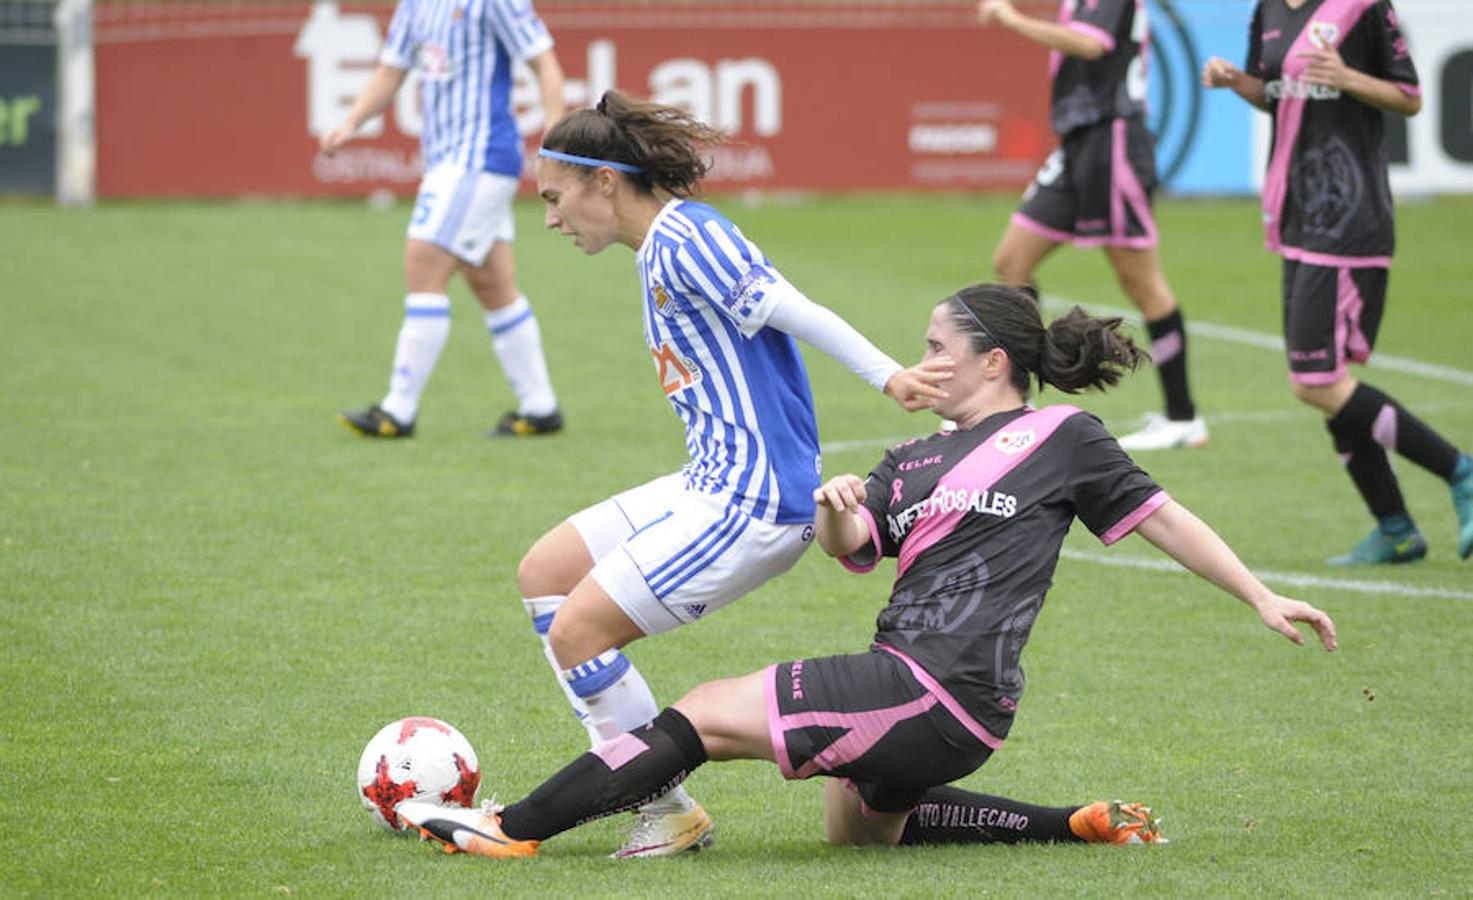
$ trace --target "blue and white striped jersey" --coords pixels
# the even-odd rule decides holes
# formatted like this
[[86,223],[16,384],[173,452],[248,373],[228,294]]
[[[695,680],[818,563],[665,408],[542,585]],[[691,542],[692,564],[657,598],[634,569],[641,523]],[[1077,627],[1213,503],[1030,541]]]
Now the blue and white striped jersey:
[[521,176],[522,145],[511,110],[512,59],[528,60],[552,48],[554,40],[528,0],[399,0],[379,62],[399,69],[416,69],[421,79],[423,129],[421,137],[426,168],[449,161],[473,171],[481,170],[517,177]]
[[764,324],[783,293],[794,290],[754,243],[711,206],[687,200],[671,200],[656,217],[637,256],[644,292],[646,338],[663,390],[685,426],[690,462],[683,470],[687,488],[724,497],[757,520],[784,524],[813,521],[812,493],[819,483],[820,463],[816,420],[806,370],[794,338]]

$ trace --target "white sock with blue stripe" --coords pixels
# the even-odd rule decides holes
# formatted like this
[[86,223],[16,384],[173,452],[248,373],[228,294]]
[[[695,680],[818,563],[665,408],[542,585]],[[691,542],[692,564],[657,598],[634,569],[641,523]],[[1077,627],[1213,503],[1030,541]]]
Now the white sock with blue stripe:
[[408,424],[415,420],[420,397],[447,340],[450,327],[450,301],[447,295],[430,293],[409,293],[405,300],[405,317],[399,333],[389,391],[380,406],[401,423]]
[[484,319],[492,340],[495,353],[517,399],[519,415],[547,416],[557,409],[557,400],[553,391],[543,351],[539,324],[524,294],[505,307],[484,312]]

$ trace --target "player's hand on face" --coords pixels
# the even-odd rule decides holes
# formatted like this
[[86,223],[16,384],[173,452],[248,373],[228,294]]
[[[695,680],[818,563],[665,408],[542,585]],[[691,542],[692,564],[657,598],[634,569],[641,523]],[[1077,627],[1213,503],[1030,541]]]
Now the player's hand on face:
[[1210,88],[1230,87],[1241,73],[1239,69],[1228,61],[1220,57],[1210,57],[1204,65],[1201,79],[1203,86]]
[[814,491],[813,498],[817,504],[828,507],[836,511],[856,513],[862,505],[867,495],[863,480],[853,474],[842,474],[830,479]]
[[937,356],[925,359],[915,365],[895,373],[885,385],[884,393],[892,398],[905,410],[914,411],[931,408],[936,400],[944,399],[949,395],[941,386],[953,376],[956,362],[949,356]]
[[1267,627],[1282,634],[1296,644],[1302,645],[1305,639],[1294,623],[1302,622],[1310,625],[1318,636],[1327,651],[1334,651],[1338,646],[1335,624],[1327,614],[1308,603],[1274,594],[1257,611]]
[[1340,89],[1346,88],[1348,69],[1338,51],[1332,45],[1299,52],[1296,57],[1309,61],[1301,80],[1314,84]]

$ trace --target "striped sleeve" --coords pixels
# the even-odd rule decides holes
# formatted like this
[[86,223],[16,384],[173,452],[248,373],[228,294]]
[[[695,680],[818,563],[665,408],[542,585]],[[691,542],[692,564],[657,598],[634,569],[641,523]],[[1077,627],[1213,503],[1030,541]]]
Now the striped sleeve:
[[527,61],[553,48],[554,42],[550,32],[528,0],[490,0],[488,20],[492,31],[511,55],[520,60]]
[[758,248],[744,237],[730,222],[714,217],[694,222],[675,255],[676,274],[691,293],[704,299],[708,305],[732,321],[744,336],[751,337],[765,325],[774,307],[786,292],[795,290],[767,260]]
[[411,32],[412,10],[414,0],[400,0],[391,21],[388,34],[379,57],[380,64],[395,68],[408,70],[413,67],[415,49]]

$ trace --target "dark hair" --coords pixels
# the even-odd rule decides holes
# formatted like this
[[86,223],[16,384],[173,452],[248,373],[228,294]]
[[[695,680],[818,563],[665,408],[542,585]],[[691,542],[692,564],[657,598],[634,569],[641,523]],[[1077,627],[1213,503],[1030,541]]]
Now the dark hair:
[[647,193],[657,187],[675,196],[691,197],[710,165],[699,153],[700,147],[720,144],[726,140],[725,133],[674,107],[634,99],[618,91],[610,90],[605,93],[594,108],[577,110],[564,116],[545,134],[542,145],[545,149],[636,166],[642,171],[628,175],[629,180]]
[[1028,292],[1016,287],[987,283],[968,286],[942,302],[953,305],[952,324],[971,337],[971,347],[980,353],[998,346],[1006,352],[1012,365],[1012,384],[1027,395],[1031,376],[1036,377],[1041,388],[1045,383],[1071,395],[1089,387],[1102,390],[1117,383],[1125,370],[1132,370],[1149,356],[1118,330],[1123,321],[1120,317],[1092,317],[1076,305],[1045,328],[1036,302]]

